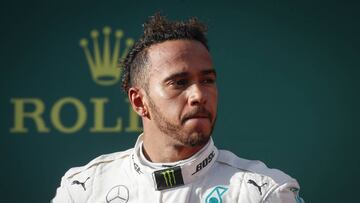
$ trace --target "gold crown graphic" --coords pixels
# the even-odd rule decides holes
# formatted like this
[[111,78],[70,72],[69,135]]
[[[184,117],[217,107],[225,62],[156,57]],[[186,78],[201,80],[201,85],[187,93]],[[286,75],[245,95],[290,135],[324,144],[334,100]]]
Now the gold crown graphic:
[[128,52],[130,47],[134,44],[134,40],[131,38],[127,38],[125,42],[125,48],[120,57],[120,42],[124,35],[123,30],[115,30],[115,41],[112,56],[111,54],[110,39],[111,29],[108,25],[103,28],[104,41],[103,39],[103,53],[101,53],[99,42],[99,34],[98,30],[93,30],[89,33],[93,41],[93,46],[94,52],[92,55],[88,47],[88,41],[85,37],[80,40],[80,46],[83,48],[87,62],[90,68],[92,77],[95,82],[100,85],[107,86],[114,85],[119,81],[122,69],[117,66],[119,60],[124,58]]

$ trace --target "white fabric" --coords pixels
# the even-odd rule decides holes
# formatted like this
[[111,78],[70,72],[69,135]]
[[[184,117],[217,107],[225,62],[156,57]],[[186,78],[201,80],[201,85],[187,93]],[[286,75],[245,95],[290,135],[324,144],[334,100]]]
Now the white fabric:
[[[190,158],[174,163],[151,163],[142,155],[142,137],[140,136],[134,148],[126,151],[101,156],[95,159],[85,166],[71,169],[64,175],[55,197],[52,201],[56,203],[79,202],[88,202],[93,203],[105,202],[114,203],[118,202],[131,203],[155,203],[159,202],[180,203],[279,203],[302,203],[302,199],[298,196],[299,188],[297,181],[279,170],[267,168],[262,162],[242,159],[228,151],[216,149],[212,140],[201,150]],[[184,184],[175,186],[165,189],[157,189],[156,171],[176,167],[180,167]],[[177,176],[175,180],[165,179],[168,186],[179,180]]]

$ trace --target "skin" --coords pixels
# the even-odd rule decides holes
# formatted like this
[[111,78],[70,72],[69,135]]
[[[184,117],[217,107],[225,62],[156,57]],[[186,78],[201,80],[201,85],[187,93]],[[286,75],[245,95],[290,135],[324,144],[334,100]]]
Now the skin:
[[153,45],[148,49],[149,63],[146,70],[148,75],[146,83],[147,89],[138,85],[130,88],[128,92],[129,99],[133,108],[142,119],[144,131],[143,133],[144,149],[145,155],[150,161],[163,163],[179,161],[187,158],[199,151],[209,140],[215,123],[217,111],[217,98],[216,75],[209,52],[200,42],[192,40],[172,40]]

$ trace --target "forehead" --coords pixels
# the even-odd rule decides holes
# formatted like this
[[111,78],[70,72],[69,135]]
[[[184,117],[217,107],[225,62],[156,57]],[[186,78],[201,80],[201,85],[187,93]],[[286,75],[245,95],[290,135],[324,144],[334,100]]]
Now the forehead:
[[211,57],[208,51],[203,44],[197,41],[191,40],[173,40],[164,42],[151,46],[148,51],[148,57],[150,64],[150,75],[158,77],[164,76],[178,72],[189,72],[191,73],[200,72],[204,70],[212,69],[212,62]]

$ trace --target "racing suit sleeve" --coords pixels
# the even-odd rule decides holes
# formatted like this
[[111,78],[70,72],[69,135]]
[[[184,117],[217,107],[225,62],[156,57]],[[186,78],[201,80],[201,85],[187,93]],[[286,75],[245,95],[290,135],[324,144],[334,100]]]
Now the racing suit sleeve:
[[299,196],[299,185],[295,182],[291,183],[287,183],[277,186],[268,196],[265,200],[264,203],[305,203],[303,199]]
[[61,183],[60,187],[57,188],[55,197],[51,200],[51,203],[72,203],[74,202],[66,186],[64,178],[63,177]]

